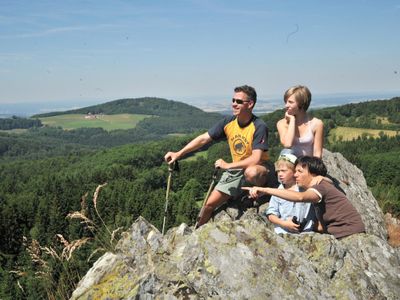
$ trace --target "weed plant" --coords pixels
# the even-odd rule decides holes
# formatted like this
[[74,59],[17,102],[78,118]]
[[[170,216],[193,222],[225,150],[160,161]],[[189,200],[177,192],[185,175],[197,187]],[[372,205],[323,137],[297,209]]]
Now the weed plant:
[[[81,272],[84,268],[82,262],[82,257],[86,258],[86,265],[93,257],[105,252],[114,252],[118,240],[121,227],[111,231],[104,221],[98,209],[98,199],[100,191],[107,183],[97,186],[92,201],[95,214],[100,222],[95,222],[88,217],[89,208],[86,201],[88,193],[81,197],[81,210],[69,213],[66,217],[72,220],[79,220],[86,231],[90,233],[88,237],[84,237],[69,242],[62,234],[55,234],[56,242],[50,246],[41,246],[37,240],[33,239],[29,241],[25,236],[24,243],[28,255],[31,261],[32,269],[27,271],[21,270],[14,270],[13,273],[19,276],[21,282],[18,280],[17,284],[24,298],[28,298],[32,295],[26,295],[22,282],[22,278],[26,277],[28,274],[32,274],[39,282],[48,299],[69,299],[72,293],[76,288],[77,284],[81,278]],[[92,251],[88,251],[90,248],[90,244],[98,246]],[[83,248],[87,251],[80,251],[76,251]]]

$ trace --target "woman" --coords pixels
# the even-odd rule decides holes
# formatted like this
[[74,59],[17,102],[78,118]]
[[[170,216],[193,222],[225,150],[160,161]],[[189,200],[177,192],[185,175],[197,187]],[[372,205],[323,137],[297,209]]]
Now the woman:
[[310,117],[306,112],[311,102],[311,93],[307,87],[299,85],[287,90],[284,95],[285,108],[286,110],[284,118],[278,121],[277,126],[281,143],[285,148],[289,148],[294,155],[298,156],[314,156],[320,158],[322,157],[323,139],[323,122],[315,117]]

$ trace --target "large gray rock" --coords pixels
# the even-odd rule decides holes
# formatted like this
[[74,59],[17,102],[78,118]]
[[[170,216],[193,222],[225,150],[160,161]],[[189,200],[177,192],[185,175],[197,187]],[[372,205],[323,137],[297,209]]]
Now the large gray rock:
[[243,213],[233,208],[229,208],[219,213],[213,221],[194,231],[185,224],[169,230],[165,236],[143,218],[137,220],[119,242],[114,253],[106,253],[81,280],[71,299],[204,299],[208,298],[223,299],[399,299],[400,291],[400,252],[398,248],[392,248],[387,242],[382,213],[368,190],[361,172],[349,163],[340,155],[324,151],[324,160],[328,166],[330,175],[337,179],[340,185],[362,216],[368,230],[367,234],[356,234],[338,241],[330,235],[316,233],[297,235],[276,235],[272,227],[252,208]]
[[[246,218],[235,221],[224,221],[208,224],[193,232],[190,228],[185,225],[172,229],[163,237],[158,230],[142,218],[138,219],[117,246],[116,254],[106,254],[83,279],[73,295],[73,299],[202,299],[210,297],[221,299],[295,299],[396,299],[400,293],[400,256],[398,251],[389,246],[387,242],[373,235],[363,234],[354,235],[342,240],[336,240],[333,236],[316,234],[279,236],[265,226],[263,220],[255,213],[250,220],[250,214],[246,214]],[[105,263],[102,269],[100,261]]]

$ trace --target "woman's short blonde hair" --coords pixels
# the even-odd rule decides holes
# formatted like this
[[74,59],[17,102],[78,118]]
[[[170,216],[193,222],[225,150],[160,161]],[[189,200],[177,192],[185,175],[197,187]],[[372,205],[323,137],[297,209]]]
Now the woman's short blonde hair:
[[293,95],[294,95],[296,101],[300,109],[307,111],[310,105],[312,96],[310,91],[306,86],[298,85],[290,88],[285,92],[284,97],[284,102],[286,103],[289,97]]

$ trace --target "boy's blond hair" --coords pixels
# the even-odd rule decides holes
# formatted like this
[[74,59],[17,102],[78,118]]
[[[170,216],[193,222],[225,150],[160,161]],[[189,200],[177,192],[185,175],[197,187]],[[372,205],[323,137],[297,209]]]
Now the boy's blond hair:
[[275,162],[274,166],[275,164],[275,169],[279,169],[279,166],[283,165],[287,167],[287,168],[292,170],[293,172],[295,168],[295,165],[289,161],[281,158],[280,158]]
[[275,163],[275,169],[279,169],[277,168],[282,164],[283,164],[290,169],[293,170],[295,169],[295,165],[297,158],[296,156],[290,153],[281,153],[281,155],[280,155]]

